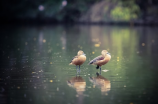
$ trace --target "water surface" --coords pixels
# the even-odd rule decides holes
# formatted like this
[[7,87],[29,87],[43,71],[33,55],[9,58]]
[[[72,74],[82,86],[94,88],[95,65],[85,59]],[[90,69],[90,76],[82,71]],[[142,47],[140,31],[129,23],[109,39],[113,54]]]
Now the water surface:
[[[1,104],[51,104],[97,104],[95,103],[104,104],[145,104],[158,103],[157,99],[158,89],[158,80],[157,76],[158,70],[158,31],[156,27],[129,27],[107,26],[5,26],[0,29],[1,36],[0,41],[0,52],[1,62],[0,67],[1,71],[0,78],[0,100]],[[110,62],[102,67],[102,74],[98,76],[95,74],[100,71],[95,69],[96,66],[91,65],[87,65],[89,61],[101,54],[102,49],[108,50],[111,54],[111,58]],[[81,71],[80,75],[76,76],[76,66],[70,66],[69,63],[73,57],[77,54],[78,50],[83,50],[87,57],[86,62],[81,67]]]

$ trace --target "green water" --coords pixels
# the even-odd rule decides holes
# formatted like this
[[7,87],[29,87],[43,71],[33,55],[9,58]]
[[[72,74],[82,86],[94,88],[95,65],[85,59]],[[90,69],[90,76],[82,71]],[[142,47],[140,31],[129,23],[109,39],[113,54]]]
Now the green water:
[[[0,100],[2,104],[52,104],[97,104],[95,103],[104,104],[146,104],[157,103],[158,85],[158,80],[157,76],[158,70],[158,32],[157,27],[129,27],[107,26],[84,26],[79,26],[5,26],[0,29],[1,36],[0,41],[0,52],[1,62],[0,67],[1,71],[0,78]],[[89,61],[100,55],[103,49],[106,49],[111,55],[111,60],[106,65],[102,66],[102,80],[98,80],[97,77],[96,72],[100,72],[92,65],[88,65]],[[76,77],[76,67],[68,64],[72,58],[77,54],[78,50],[83,50],[87,58],[86,62],[81,67],[80,77]]]

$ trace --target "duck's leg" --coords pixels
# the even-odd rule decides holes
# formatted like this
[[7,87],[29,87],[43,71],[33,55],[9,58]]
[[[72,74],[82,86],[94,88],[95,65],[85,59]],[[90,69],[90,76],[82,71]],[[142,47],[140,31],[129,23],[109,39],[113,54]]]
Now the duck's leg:
[[76,71],[76,77],[78,73],[78,69],[76,64],[76,69],[77,73]]
[[100,76],[101,74],[101,65],[100,67]]
[[80,64],[79,66],[79,76],[80,74]]
[[80,64],[79,66],[79,73],[80,71]]

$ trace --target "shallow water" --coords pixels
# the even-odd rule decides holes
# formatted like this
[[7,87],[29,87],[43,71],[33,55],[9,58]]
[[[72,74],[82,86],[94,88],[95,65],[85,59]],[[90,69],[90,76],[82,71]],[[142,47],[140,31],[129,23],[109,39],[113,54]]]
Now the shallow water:
[[[0,104],[50,104],[89,104],[87,103],[94,104],[98,103],[101,104],[145,104],[158,103],[157,97],[158,91],[158,79],[157,75],[158,71],[158,32],[157,27],[128,27],[106,26],[5,26],[0,29],[1,36],[0,41],[0,53],[1,60],[0,69]],[[111,54],[111,61],[102,67],[102,73],[99,77],[95,74],[100,71],[95,69],[96,66],[91,65],[87,65],[89,61],[101,54],[102,49],[108,50]],[[76,77],[76,66],[70,66],[69,63],[73,57],[77,54],[78,50],[83,50],[87,57],[86,62],[81,67],[81,74]]]

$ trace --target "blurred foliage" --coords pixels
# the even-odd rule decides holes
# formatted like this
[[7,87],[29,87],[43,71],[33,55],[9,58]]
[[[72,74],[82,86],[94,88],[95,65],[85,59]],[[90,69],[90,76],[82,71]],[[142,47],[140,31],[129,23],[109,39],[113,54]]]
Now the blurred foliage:
[[[134,1],[130,0],[130,1],[125,1],[127,2],[122,3],[121,2],[119,3],[118,4],[111,12],[111,15],[113,19],[117,21],[117,20],[122,21],[122,20],[125,21],[129,21],[129,20],[138,18],[138,14],[140,11],[139,6],[138,8],[138,4],[137,6]],[[128,3],[132,5],[129,6],[124,6],[124,3],[126,4],[128,2]]]
[[[135,13],[138,14],[138,15],[140,19],[144,19],[146,22],[147,17],[149,21],[155,21],[155,20],[158,16],[158,0],[121,0],[124,7],[129,7],[131,9],[135,9],[136,10]],[[136,7],[134,7],[133,8],[133,4],[135,4],[135,6],[138,6]],[[140,13],[137,8],[138,7],[139,7]]]
[[[17,18],[21,19],[28,18],[33,19],[37,18],[41,19],[46,18],[53,18],[58,20],[71,19],[73,20],[79,17],[80,13],[82,13],[86,11],[94,2],[99,1],[99,0],[65,0],[67,2],[67,5],[65,6],[62,5],[62,3],[64,0],[40,0],[36,1],[28,0],[18,0],[14,1],[10,0],[4,0],[6,1],[1,1],[1,7],[3,8],[1,12],[1,17],[8,18]],[[44,10],[40,11],[39,8],[40,5],[44,7]]]
[[[29,0],[14,0],[16,1],[8,0],[4,0],[0,2],[1,10],[1,17],[4,19],[29,19],[46,20],[50,20],[52,19],[56,21],[65,21],[69,22],[76,21],[83,15],[95,4],[102,1],[104,0],[36,0],[35,1]],[[114,8],[110,8],[107,3],[105,10],[109,11],[108,10],[109,8],[114,10],[111,11],[112,19],[117,20],[123,20],[127,21],[133,19],[139,18],[139,17],[143,18],[149,14],[152,15],[158,14],[157,10],[158,2],[157,0],[105,0],[103,1],[109,2],[119,3],[119,5],[114,5]],[[67,4],[64,6],[62,5],[63,1],[66,1]],[[43,10],[38,9],[41,5],[43,8]],[[106,8],[107,6],[109,7],[107,8]]]

